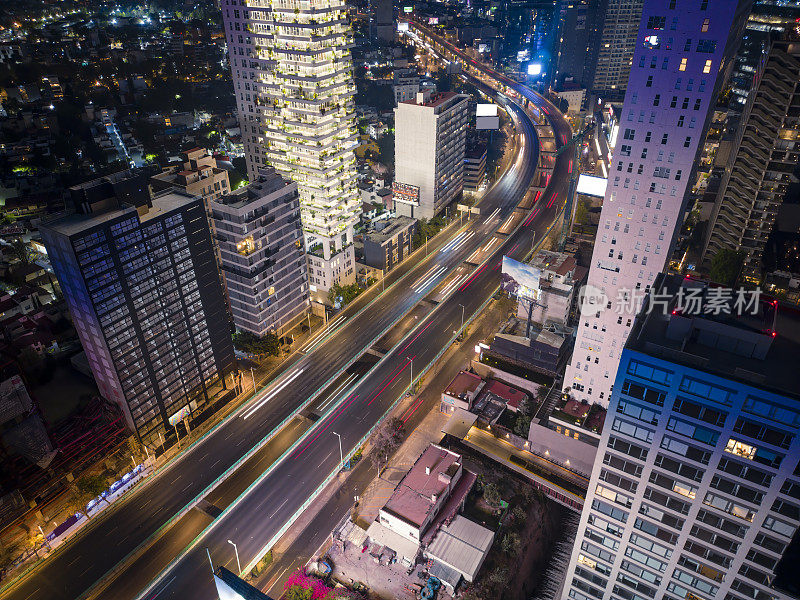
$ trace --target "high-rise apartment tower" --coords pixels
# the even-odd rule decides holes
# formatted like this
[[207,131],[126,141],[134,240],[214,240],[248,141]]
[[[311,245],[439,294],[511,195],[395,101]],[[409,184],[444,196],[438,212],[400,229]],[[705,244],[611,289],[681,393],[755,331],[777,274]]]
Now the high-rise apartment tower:
[[[800,319],[767,302],[752,315],[750,304],[740,317],[735,306],[728,305],[729,315],[702,316],[714,294],[703,284],[674,275],[659,275],[653,290],[668,299],[667,304],[654,303],[638,317],[622,357],[565,580],[563,600],[788,600],[797,597],[796,551],[793,542],[800,524],[800,377],[795,365],[800,346]],[[682,287],[684,294],[698,293],[700,310],[683,311],[677,294]]]
[[738,43],[749,8],[747,1],[713,0],[648,0],[644,6],[624,103],[588,279],[589,286],[601,300],[598,306],[583,309],[571,362],[566,371],[565,384],[576,398],[607,405],[621,352],[630,331],[637,306],[668,258],[675,233],[682,223],[686,192],[691,182],[719,90]]
[[260,336],[269,333],[281,335],[305,316],[309,309],[309,286],[300,220],[297,184],[284,178],[273,169],[263,167],[257,180],[209,203],[220,253],[221,265],[234,323],[237,329],[248,331]]
[[726,168],[712,215],[702,261],[708,267],[712,258],[724,248],[744,253],[744,274],[759,278],[763,253],[767,240],[773,228],[778,211],[790,187],[798,182],[796,173],[800,155],[800,45],[800,38],[789,34],[773,41],[756,77],[757,82],[750,94],[737,135],[730,161]]
[[428,219],[435,216],[462,193],[467,126],[469,121],[468,96],[447,92],[432,95],[429,91],[418,92],[416,99],[399,103],[395,110],[395,163],[396,167],[393,198],[397,215]]
[[71,214],[40,225],[40,231],[101,395],[120,407],[129,427],[147,446],[157,447],[174,434],[175,426],[216,408],[226,396],[225,375],[235,369],[230,323],[219,276],[203,199],[170,189],[153,198],[151,204],[138,208],[123,206],[92,214]]
[[269,164],[298,184],[303,225],[309,256],[309,275],[313,275],[312,296],[322,301],[335,283],[345,284],[355,282],[355,261],[353,247],[353,226],[357,220],[360,205],[357,192],[354,148],[357,143],[354,116],[351,46],[353,42],[344,2],[337,0],[304,1],[250,0],[223,0],[221,4],[249,177],[256,181],[260,167]]

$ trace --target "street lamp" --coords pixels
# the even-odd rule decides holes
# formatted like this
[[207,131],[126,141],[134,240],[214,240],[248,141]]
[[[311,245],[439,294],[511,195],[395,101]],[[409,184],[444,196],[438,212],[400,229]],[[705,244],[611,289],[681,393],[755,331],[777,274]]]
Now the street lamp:
[[235,556],[236,556],[238,572],[240,576],[242,571],[241,568],[237,545],[232,541],[229,539],[226,541],[233,546],[235,551]]
[[410,361],[410,369],[411,379],[410,383],[413,387],[414,378],[413,377],[413,358],[409,357],[405,357]]
[[253,386],[253,391],[255,395],[256,389],[256,384],[254,376],[254,369],[251,365],[250,369],[251,371],[251,375]]
[[342,446],[342,442],[341,435],[336,432],[332,432],[333,434],[337,436],[339,442],[340,456],[340,470],[343,469],[344,465]]
[[465,307],[463,304],[459,304],[459,305],[462,309],[461,327],[459,331],[462,332],[464,327],[464,319]]

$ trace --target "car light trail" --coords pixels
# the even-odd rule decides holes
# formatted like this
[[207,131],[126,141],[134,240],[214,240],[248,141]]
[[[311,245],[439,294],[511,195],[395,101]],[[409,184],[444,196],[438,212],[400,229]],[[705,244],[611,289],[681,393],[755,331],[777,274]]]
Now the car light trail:
[[436,270],[422,281],[416,285],[412,289],[417,293],[422,293],[424,289],[428,286],[446,271],[446,267],[441,266],[435,269]]
[[328,400],[321,405],[318,410],[323,411],[335,400],[338,395],[352,380],[356,378],[357,374],[351,374],[330,396]]
[[242,414],[242,418],[246,419],[253,415],[258,410],[273,398],[293,381],[303,373],[304,369],[298,369],[293,372],[294,373],[282,382],[282,383],[254,405]]

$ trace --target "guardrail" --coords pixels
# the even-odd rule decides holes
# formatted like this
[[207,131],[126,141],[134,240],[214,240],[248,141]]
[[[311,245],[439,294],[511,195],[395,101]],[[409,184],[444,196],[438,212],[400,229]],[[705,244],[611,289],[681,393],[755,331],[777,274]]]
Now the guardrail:
[[[382,416],[359,441],[355,443],[349,451],[348,456],[365,443],[374,432],[383,420],[407,394],[414,386],[429,370],[435,364],[478,314],[482,312],[491,301],[500,286],[497,286],[479,308],[474,311],[464,323],[464,327],[456,335],[452,336],[448,342],[403,391],[387,409]],[[262,548],[253,560],[244,567],[243,572],[249,572],[275,544],[305,510],[319,495],[324,489],[338,474],[341,468],[337,466],[324,480]],[[525,257],[525,261],[536,251],[558,221],[556,218],[542,237],[540,241],[534,244]],[[479,264],[473,272],[477,271],[490,261],[491,255]],[[525,219],[522,219],[509,236],[509,238],[522,227]],[[444,304],[443,300],[430,315],[435,314],[436,310]],[[564,209],[559,210],[558,216],[563,215]],[[384,359],[390,356],[391,352],[385,355]],[[447,295],[451,296],[454,290]]]

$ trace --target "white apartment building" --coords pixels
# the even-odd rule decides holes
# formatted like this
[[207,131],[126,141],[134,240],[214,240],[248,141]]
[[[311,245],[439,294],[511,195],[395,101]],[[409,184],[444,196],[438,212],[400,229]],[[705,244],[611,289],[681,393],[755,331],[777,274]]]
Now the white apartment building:
[[588,288],[598,302],[591,308],[583,307],[573,353],[563,382],[576,399],[607,406],[621,353],[643,296],[663,269],[684,216],[687,191],[694,177],[694,172],[719,90],[738,44],[749,9],[747,3],[724,0],[646,0],[643,11],[599,225],[588,278]]
[[[671,300],[665,310],[642,311],[624,351],[587,492],[561,598],[576,600],[796,600],[796,533],[800,524],[800,395],[800,380],[796,366],[800,325],[797,316],[768,304],[757,314],[723,318],[683,313],[678,302],[678,290],[697,289],[705,295],[704,285],[677,275],[660,275],[654,286]],[[763,329],[765,322],[777,328],[777,336]]]
[[222,0],[221,4],[249,177],[255,181],[259,169],[268,163],[298,184],[306,246],[309,253],[309,280],[313,299],[326,302],[328,289],[337,283],[348,284],[355,281],[355,261],[353,247],[353,225],[357,222],[360,206],[357,189],[354,149],[357,144],[354,116],[351,48],[353,43],[345,3],[338,0],[288,1],[266,0]]
[[466,135],[468,120],[468,97],[451,92],[436,94],[426,91],[418,93],[415,100],[399,103],[395,111],[395,179],[393,189],[396,215],[430,219],[436,215],[462,192]]

